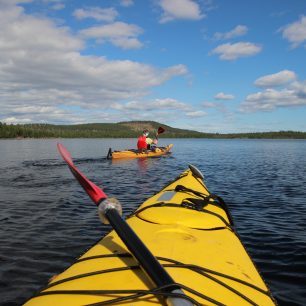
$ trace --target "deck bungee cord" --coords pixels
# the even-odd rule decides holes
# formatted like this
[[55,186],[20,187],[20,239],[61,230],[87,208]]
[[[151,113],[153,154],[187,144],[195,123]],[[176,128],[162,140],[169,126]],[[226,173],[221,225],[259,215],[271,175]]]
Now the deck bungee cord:
[[[231,231],[235,231],[234,230],[230,224],[230,223],[226,221],[223,217],[218,214],[208,210],[204,209],[200,210],[200,211],[195,208],[194,207],[191,202],[184,202],[181,204],[165,202],[159,202],[143,208],[138,211],[135,212],[135,215],[141,219],[143,219],[138,215],[142,212],[151,208],[162,207],[168,207],[183,208],[192,210],[196,210],[202,213],[204,213],[212,215],[220,219],[225,225],[226,226],[222,228],[227,228],[231,230]],[[153,223],[152,221],[144,220],[145,221]],[[194,227],[192,228],[196,229],[198,228]]]
[[[249,287],[271,298],[272,298],[271,294],[268,290],[264,290],[246,281],[203,267],[191,264],[182,263],[172,259],[157,256],[158,261],[169,262],[172,264],[162,264],[164,268],[172,268],[188,269],[205,277],[210,279],[211,281],[215,282],[233,292],[251,305],[257,306],[258,304],[254,302],[237,290],[220,280],[211,275],[215,275],[241,284]],[[142,290],[138,289],[130,290],[72,290],[68,291],[63,290],[43,291],[36,296],[51,295],[60,295],[67,294],[71,295],[75,294],[78,295],[82,294],[89,295],[103,295],[135,293],[139,293],[138,298],[149,295],[171,296],[166,293],[155,289],[161,289],[162,287],[151,290]],[[81,278],[88,277],[100,274],[119,272],[127,270],[141,269],[139,265],[132,265],[134,266],[129,266],[107,269],[85,274],[81,274],[73,277],[54,282],[43,289],[46,290],[63,283],[70,282]],[[91,260],[94,260],[112,257],[128,258],[132,258],[132,255],[128,253],[123,253],[119,254],[109,254],[82,258],[76,261],[75,264]],[[89,304],[92,305],[107,305],[113,303],[113,299],[99,304]],[[208,299],[216,305],[224,305],[206,296],[205,295],[205,299]],[[186,291],[191,292],[191,289],[181,284],[175,284],[182,289],[190,289]],[[192,289],[192,293],[203,298],[202,294]],[[129,297],[129,299],[136,298],[133,294],[133,297]]]

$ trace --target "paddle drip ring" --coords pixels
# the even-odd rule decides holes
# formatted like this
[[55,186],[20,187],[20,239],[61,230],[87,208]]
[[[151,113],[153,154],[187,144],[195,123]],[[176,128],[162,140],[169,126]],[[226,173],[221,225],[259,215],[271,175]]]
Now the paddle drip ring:
[[122,207],[119,201],[115,198],[107,198],[101,202],[98,207],[98,214],[100,219],[103,224],[109,224],[109,222],[105,215],[108,210],[116,210],[119,214],[121,217],[122,213]]

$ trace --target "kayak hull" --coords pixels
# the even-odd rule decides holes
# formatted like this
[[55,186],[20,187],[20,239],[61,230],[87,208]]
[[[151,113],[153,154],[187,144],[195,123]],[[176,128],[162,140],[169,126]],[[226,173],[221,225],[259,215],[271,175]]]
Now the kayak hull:
[[[233,227],[229,213],[222,201],[218,202],[216,197],[210,195],[203,181],[187,170],[174,181],[142,204],[126,221],[165,268],[175,282],[182,285],[183,291],[200,305],[250,305],[250,301],[255,305],[276,305],[268,289],[244,247]],[[84,254],[70,267],[51,281],[40,293],[25,304],[29,306],[46,305],[87,305],[118,301],[118,299],[128,299],[122,305],[159,305],[164,303],[160,296],[151,294],[150,290],[154,290],[154,286],[131,255],[116,233],[113,230]],[[192,289],[191,293],[188,288]]]
[[139,152],[138,150],[115,151],[108,154],[108,158],[117,159],[137,158],[141,158],[156,157],[168,154],[173,146],[173,144],[170,144],[165,147],[160,147],[156,148],[156,151],[147,150],[143,152]]

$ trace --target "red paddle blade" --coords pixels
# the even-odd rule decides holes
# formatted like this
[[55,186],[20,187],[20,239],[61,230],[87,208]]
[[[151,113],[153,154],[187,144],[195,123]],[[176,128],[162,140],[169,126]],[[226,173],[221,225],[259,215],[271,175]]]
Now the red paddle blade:
[[62,144],[58,143],[57,147],[60,153],[63,158],[67,163],[72,173],[86,192],[96,205],[98,205],[102,200],[107,198],[107,195],[96,185],[86,178],[86,176],[79,171],[73,163],[73,161],[69,152]]
[[156,134],[160,134],[164,132],[166,130],[164,128],[160,127],[158,129],[158,133]]

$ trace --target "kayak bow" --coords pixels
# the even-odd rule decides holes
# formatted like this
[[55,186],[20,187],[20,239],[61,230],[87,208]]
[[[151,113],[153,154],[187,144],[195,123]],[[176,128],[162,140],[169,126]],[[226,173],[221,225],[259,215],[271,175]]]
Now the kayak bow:
[[[127,219],[127,223],[145,244],[181,290],[188,296],[194,305],[258,305],[267,306],[276,304],[270,292],[242,244],[234,228],[230,214],[225,203],[220,197],[210,194],[201,177],[201,173],[194,167],[190,167],[159,192],[147,200]],[[152,305],[163,304],[162,298],[166,298],[177,293],[170,293],[167,285],[155,287],[150,281],[118,234],[113,230],[84,254],[69,268],[54,279],[36,296],[27,302],[25,306],[52,305],[109,305],[113,304],[140,305]]]

